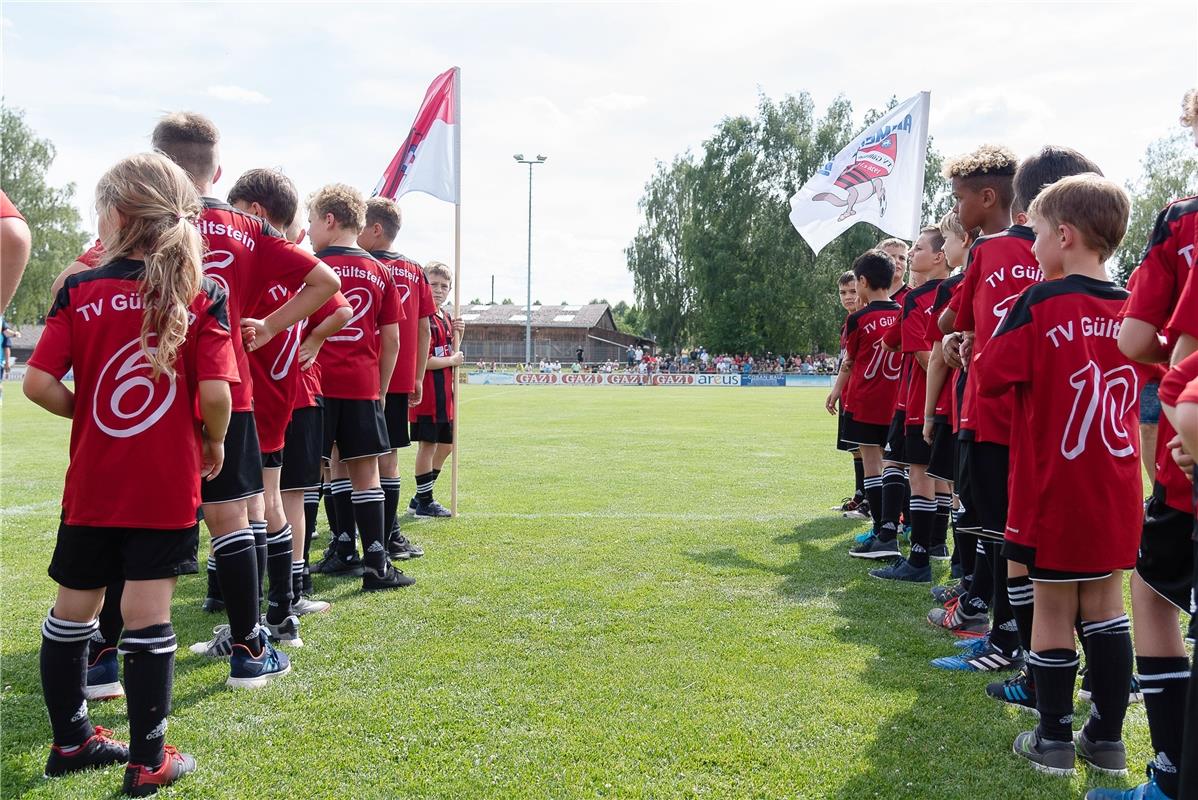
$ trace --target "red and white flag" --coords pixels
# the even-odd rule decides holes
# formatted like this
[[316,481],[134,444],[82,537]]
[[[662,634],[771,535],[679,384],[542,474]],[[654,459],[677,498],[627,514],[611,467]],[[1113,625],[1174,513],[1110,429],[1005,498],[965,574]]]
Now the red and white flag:
[[460,196],[460,132],[459,128],[460,70],[455,67],[438,76],[430,85],[408,136],[386,169],[374,191],[374,196],[384,196],[396,200],[410,191],[421,191],[450,203],[458,203]]

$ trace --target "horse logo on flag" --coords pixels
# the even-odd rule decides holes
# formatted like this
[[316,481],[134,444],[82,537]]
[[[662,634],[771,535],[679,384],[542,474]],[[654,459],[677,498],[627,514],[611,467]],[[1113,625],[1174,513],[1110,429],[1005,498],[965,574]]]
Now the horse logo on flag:
[[854,155],[853,163],[844,169],[834,183],[835,188],[846,190],[844,198],[833,192],[820,192],[811,197],[812,201],[821,201],[846,210],[838,216],[838,221],[843,221],[856,214],[855,205],[877,195],[882,217],[886,212],[886,195],[884,179],[891,174],[896,162],[898,147],[898,131],[891,131],[880,142],[860,147]]

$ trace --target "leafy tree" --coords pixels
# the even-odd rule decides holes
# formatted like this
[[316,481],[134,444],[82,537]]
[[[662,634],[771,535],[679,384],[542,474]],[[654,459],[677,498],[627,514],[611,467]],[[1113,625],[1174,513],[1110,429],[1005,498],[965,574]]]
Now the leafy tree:
[[476,297],[476,298],[471,299],[468,304],[469,305],[476,305],[481,304],[481,299],[480,299]]
[[1132,200],[1131,213],[1127,232],[1120,247],[1113,257],[1112,278],[1123,284],[1141,260],[1159,212],[1169,203],[1179,198],[1198,194],[1198,158],[1195,153],[1191,137],[1184,131],[1158,140],[1149,145],[1141,162],[1141,176],[1136,180],[1127,182],[1125,186]]
[[504,298],[501,302],[501,304],[506,305],[510,305],[514,304],[514,301],[510,298]]
[[80,217],[72,202],[75,190],[74,183],[58,188],[47,185],[46,174],[56,155],[54,146],[48,140],[39,138],[25,122],[23,111],[0,106],[0,186],[26,219],[30,229],[32,241],[31,257],[20,286],[6,312],[6,318],[17,325],[41,321],[51,304],[50,289],[55,277],[83,251],[90,236],[81,227]]

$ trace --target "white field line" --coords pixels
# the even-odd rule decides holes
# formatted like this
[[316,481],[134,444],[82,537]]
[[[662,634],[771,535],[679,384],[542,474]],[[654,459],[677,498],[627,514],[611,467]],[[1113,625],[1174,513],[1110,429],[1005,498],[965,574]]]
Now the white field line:
[[[472,512],[466,511],[459,514],[460,519],[522,519],[526,520],[599,519],[624,520],[664,520],[704,522],[766,522],[801,521],[809,518],[799,513],[755,514],[707,514],[685,513],[601,511],[589,512],[549,512],[527,513],[505,512]],[[409,521],[421,523],[426,520],[417,518]]]
[[54,510],[61,508],[61,502],[58,500],[49,500],[38,503],[16,506],[0,507],[0,516],[15,516],[40,513]]

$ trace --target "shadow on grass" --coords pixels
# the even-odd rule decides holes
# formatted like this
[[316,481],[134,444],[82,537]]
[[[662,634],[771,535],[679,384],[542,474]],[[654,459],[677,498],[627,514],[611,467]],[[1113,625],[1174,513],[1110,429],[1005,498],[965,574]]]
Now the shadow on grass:
[[[1030,714],[1002,706],[984,694],[985,684],[1011,674],[946,672],[929,666],[932,658],[956,653],[950,636],[929,626],[924,616],[934,604],[925,585],[898,584],[873,578],[867,572],[882,565],[850,558],[847,553],[859,524],[831,517],[807,521],[773,540],[789,555],[797,544],[796,556],[772,563],[744,556],[731,547],[690,555],[693,560],[718,570],[755,570],[779,577],[776,593],[798,604],[830,599],[843,623],[833,633],[843,643],[875,652],[878,657],[853,660],[855,671],[844,678],[878,697],[878,706],[884,708],[888,697],[897,699],[894,712],[880,717],[872,741],[863,747],[855,742],[852,749],[860,753],[844,763],[844,781],[828,798],[905,798],[1075,797],[1079,781],[1070,782],[1039,775],[1009,750],[1017,732],[1035,727],[1036,719]],[[1086,788],[1099,785],[1134,785],[1135,780],[1083,775]],[[948,580],[947,564],[936,567],[937,580]],[[1084,719],[1089,707],[1079,706],[1078,719]]]

